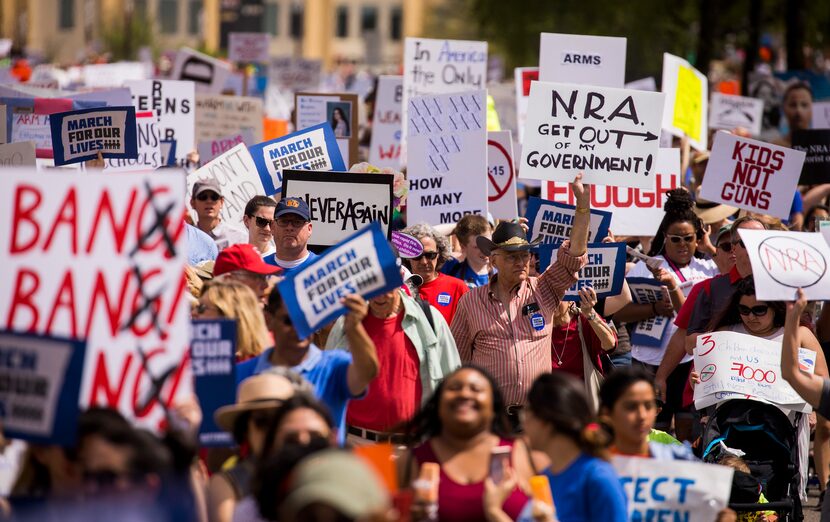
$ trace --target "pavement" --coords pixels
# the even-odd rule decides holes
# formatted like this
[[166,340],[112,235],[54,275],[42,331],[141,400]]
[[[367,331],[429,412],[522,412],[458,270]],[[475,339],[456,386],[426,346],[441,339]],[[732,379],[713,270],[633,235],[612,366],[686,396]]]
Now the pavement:
[[820,513],[818,505],[818,497],[819,493],[817,488],[808,489],[808,500],[803,509],[805,522],[820,522]]

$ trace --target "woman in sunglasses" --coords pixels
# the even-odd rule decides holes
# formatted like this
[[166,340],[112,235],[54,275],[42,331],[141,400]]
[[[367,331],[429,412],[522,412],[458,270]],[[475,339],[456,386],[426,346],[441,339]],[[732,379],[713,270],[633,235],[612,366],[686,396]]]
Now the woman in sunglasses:
[[[675,189],[667,192],[668,198],[664,207],[665,215],[652,242],[648,255],[662,261],[659,269],[651,269],[642,261],[638,262],[626,276],[654,278],[664,285],[664,299],[655,303],[645,304],[629,303],[614,316],[616,320],[632,324],[662,316],[671,319],[682,305],[693,285],[718,274],[718,269],[714,261],[703,259],[696,255],[699,243],[707,237],[702,222],[694,212],[694,204],[689,193],[683,189]],[[658,416],[656,424],[659,429],[665,430],[669,428],[674,416],[676,432],[681,440],[691,437],[692,415],[688,408],[683,407],[683,393],[691,367],[691,356],[685,356],[683,360],[671,374],[666,383],[666,404]],[[670,320],[659,347],[632,344],[632,363],[655,375],[676,327]]]

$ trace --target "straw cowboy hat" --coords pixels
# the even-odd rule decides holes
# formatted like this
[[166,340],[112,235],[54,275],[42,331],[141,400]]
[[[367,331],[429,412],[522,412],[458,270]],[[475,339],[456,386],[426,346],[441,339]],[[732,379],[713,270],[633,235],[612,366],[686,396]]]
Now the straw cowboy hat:
[[294,395],[294,388],[290,381],[281,375],[269,374],[254,375],[242,381],[238,387],[236,404],[219,407],[214,414],[214,419],[217,425],[225,431],[232,432],[237,418],[244,413],[259,410],[275,408],[281,405]]
[[542,242],[542,238],[538,238],[532,242],[528,242],[524,230],[520,224],[510,221],[502,221],[496,228],[492,236],[492,240],[482,236],[476,237],[476,243],[478,247],[484,255],[489,256],[493,250],[500,249],[507,251],[524,251],[532,249]]

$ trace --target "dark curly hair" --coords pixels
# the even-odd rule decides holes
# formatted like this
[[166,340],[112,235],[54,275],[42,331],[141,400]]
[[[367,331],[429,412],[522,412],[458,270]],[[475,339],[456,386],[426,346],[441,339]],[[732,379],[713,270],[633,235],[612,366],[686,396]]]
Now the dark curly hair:
[[[732,298],[729,302],[727,306],[721,309],[713,316],[707,329],[710,332],[715,331],[719,328],[732,325],[739,324],[742,322],[738,309],[738,305],[742,296],[755,296],[755,288],[753,276],[751,275],[744,278],[737,283],[736,290]],[[773,325],[777,327],[784,326],[786,315],[786,304],[782,301],[764,301],[774,313],[773,321]]]
[[687,190],[680,188],[670,190],[666,193],[668,198],[664,206],[665,214],[653,239],[648,254],[650,256],[655,256],[662,253],[664,249],[666,232],[668,227],[676,223],[687,222],[694,226],[697,240],[699,241],[703,239],[705,233],[702,220],[694,213],[695,204],[690,194]]

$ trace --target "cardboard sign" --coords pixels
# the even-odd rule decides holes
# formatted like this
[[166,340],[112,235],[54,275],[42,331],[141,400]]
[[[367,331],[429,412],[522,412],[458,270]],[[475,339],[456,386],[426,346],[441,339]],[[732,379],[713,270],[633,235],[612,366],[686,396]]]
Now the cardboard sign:
[[163,164],[161,155],[160,132],[158,127],[157,118],[154,112],[149,111],[136,114],[136,131],[138,150],[137,158],[133,159],[111,158],[106,159],[104,171],[115,172],[144,171],[159,169]]
[[390,238],[392,216],[393,184],[394,176],[390,174],[367,174],[286,170],[283,175],[282,197],[301,197],[308,204],[313,231],[308,247],[316,253],[341,241],[344,236],[351,234],[374,222],[378,223],[386,237]]
[[358,162],[358,99],[356,94],[322,94],[301,92],[295,94],[295,116],[294,123],[296,129],[304,129],[312,127],[321,123],[328,122],[335,136],[340,153],[347,168]]
[[29,141],[0,145],[0,168],[25,167],[35,167],[36,163],[35,144]]
[[830,128],[825,129],[795,130],[792,134],[792,149],[804,152],[806,156],[798,184],[805,185],[821,184],[830,182]]
[[664,53],[663,58],[662,90],[665,94],[663,117],[663,128],[669,131],[674,135],[680,137],[684,135],[688,136],[690,145],[698,150],[703,151],[707,150],[708,131],[707,124],[708,81],[705,75],[699,72],[686,61],[668,53]]
[[[663,207],[667,199],[666,192],[681,186],[680,169],[680,150],[673,148],[668,149],[660,148],[658,154],[654,177],[655,186],[649,189],[642,189],[597,185],[591,185],[591,208],[609,211],[613,213],[610,228],[617,235],[623,236],[634,235],[655,235],[664,214]],[[571,205],[576,203],[569,183],[559,182],[547,182],[542,185],[542,197],[548,200]]]
[[252,136],[253,142],[257,143],[263,140],[263,107],[262,100],[253,97],[196,95],[196,110],[195,114],[196,136],[197,143],[222,138],[233,135],[248,133]]
[[[580,302],[578,290],[587,287],[592,287],[596,293],[598,298],[611,297],[620,294],[625,276],[625,268],[626,258],[625,243],[592,243],[587,246],[588,264],[579,271],[579,280],[565,292],[563,300]],[[539,255],[540,269],[544,270],[555,262],[557,258],[558,245],[542,244],[539,248]]]
[[539,80],[539,67],[520,67],[515,69],[514,74],[516,97],[516,109],[517,127],[519,143],[523,143],[529,99],[531,82]]
[[648,189],[653,187],[663,100],[663,95],[659,93],[542,82],[532,82],[520,171],[522,178],[571,182],[579,171],[584,171],[583,182]]
[[401,76],[380,76],[376,93],[369,154],[369,163],[380,168],[388,167],[396,169],[400,167],[402,123],[402,110],[403,88]]
[[786,232],[771,230],[754,230],[740,229],[739,232],[749,255],[755,282],[757,300],[783,301],[795,300],[796,290],[801,287],[809,301],[830,299],[830,273],[827,266],[830,261],[830,245],[816,240],[816,233],[804,232]]
[[715,134],[714,142],[699,195],[708,200],[785,219],[789,218],[794,194],[797,187],[799,174],[805,159],[804,152],[741,137],[721,131]]
[[[527,205],[526,214],[528,229],[528,236],[533,240],[539,237],[543,238],[543,244],[549,244],[557,246],[570,237],[576,206],[544,200],[534,197],[529,197]],[[591,209],[588,242],[597,243],[607,236],[612,213]]]
[[267,63],[269,58],[270,35],[267,33],[231,32],[229,34],[228,55],[230,60],[234,62],[251,63]]
[[627,38],[617,37],[547,33],[541,33],[540,41],[539,80],[545,82],[562,82],[620,88],[624,86]]
[[812,129],[830,129],[830,102],[813,102],[812,107]]
[[[238,145],[187,176],[187,201],[190,201],[193,187],[197,181],[213,179],[220,185],[224,201],[220,214],[223,223],[238,224],[242,222],[246,204],[253,196],[266,194],[255,164],[247,148],[244,143]],[[195,222],[197,218],[195,211],[191,212]]]
[[718,93],[713,93],[710,106],[709,123],[710,128],[717,129],[732,130],[739,127],[746,129],[754,136],[759,136],[761,132],[764,105],[764,101],[759,99]]
[[629,519],[633,521],[681,520],[687,522],[710,522],[718,518],[718,513],[728,506],[734,470],[729,467],[712,464],[674,460],[660,460],[648,458],[614,456],[612,463],[620,479],[628,501]]
[[153,74],[153,67],[151,63],[133,62],[115,62],[117,63],[93,64],[83,65],[81,73],[83,83],[86,87],[97,89],[123,86],[125,82],[130,81],[146,80],[152,78]]
[[290,57],[278,57],[271,59],[268,70],[268,85],[266,91],[266,110],[269,117],[274,119],[287,120],[292,119],[292,112],[294,108],[294,93],[302,91],[316,91],[320,85],[322,65],[321,60],[308,60]]
[[174,156],[178,165],[185,165],[189,153],[195,149],[195,97],[194,86],[192,82],[165,80],[147,80],[145,81],[130,81],[125,83],[132,93],[133,104],[138,112],[155,111],[158,119],[158,125],[162,142],[176,141]]
[[170,78],[176,80],[193,82],[196,92],[203,93],[219,94],[225,86],[226,82],[232,71],[231,65],[189,48],[183,47],[177,52]]
[[245,132],[220,138],[203,141],[198,144],[197,150],[199,154],[200,162],[204,164],[214,159],[220,155],[230,150],[234,147],[242,143],[249,145],[257,143],[250,132],[246,131]]
[[50,120],[55,166],[77,163],[97,158],[100,153],[105,158],[136,159],[138,155],[136,128],[136,113],[134,107],[113,107],[102,109],[88,109],[52,114]]
[[326,171],[343,171],[347,170],[329,123],[323,123],[277,139],[252,146],[250,152],[259,174],[263,186],[267,195],[272,195],[281,191],[283,180],[283,171],[291,169]]
[[220,319],[202,320],[192,320],[190,355],[194,381],[194,388],[204,415],[199,431],[199,444],[204,447],[230,446],[234,445],[233,435],[217,427],[212,414],[220,407],[235,403],[236,391],[235,361],[236,357],[237,326],[235,320]]
[[39,444],[60,444],[68,446],[74,444],[77,432],[78,402],[86,345],[83,341],[4,332],[0,332],[0,382],[4,383],[0,389],[0,419],[5,437],[23,439]]
[[367,299],[402,286],[399,262],[392,252],[386,237],[378,223],[372,223],[329,249],[302,269],[292,273],[278,283],[278,288],[297,333],[301,339],[306,338],[319,328],[333,321],[348,310],[339,302],[344,296],[355,293]]
[[516,190],[516,171],[513,159],[512,132],[508,131],[487,132],[488,145],[487,152],[488,200],[488,210],[494,219],[503,219],[508,220],[516,218],[518,214]]
[[[670,323],[672,318],[661,316],[657,316],[638,322],[631,333],[631,345],[661,348]],[[627,281],[634,304],[649,304],[667,300],[666,288],[660,281],[650,278],[628,277]]]
[[113,407],[146,427],[158,428],[165,416],[159,400],[170,406],[176,398],[191,395],[187,356],[189,341],[189,303],[185,297],[187,288],[183,273],[188,254],[183,220],[185,195],[184,173],[173,171],[158,173],[88,173],[82,176],[20,169],[5,171],[0,178],[0,261],[6,272],[6,284],[0,287],[0,329],[44,335],[86,340],[87,348],[80,397],[81,408],[96,405]]
[[487,186],[483,180],[487,170],[485,102],[486,92],[482,90],[464,93],[414,97],[409,100],[408,141],[408,159],[407,176],[409,180],[409,194],[407,202],[407,220],[412,223],[426,222],[433,224],[455,223],[467,214],[487,215]]
[[[758,400],[771,403],[787,409],[809,413],[812,409],[783,378],[781,372],[781,341],[771,341],[755,336],[725,331],[699,335],[694,352],[694,364],[700,375],[701,382],[694,387],[695,406],[701,408],[734,398]],[[811,374],[815,372],[816,352],[799,347],[799,369]]]

